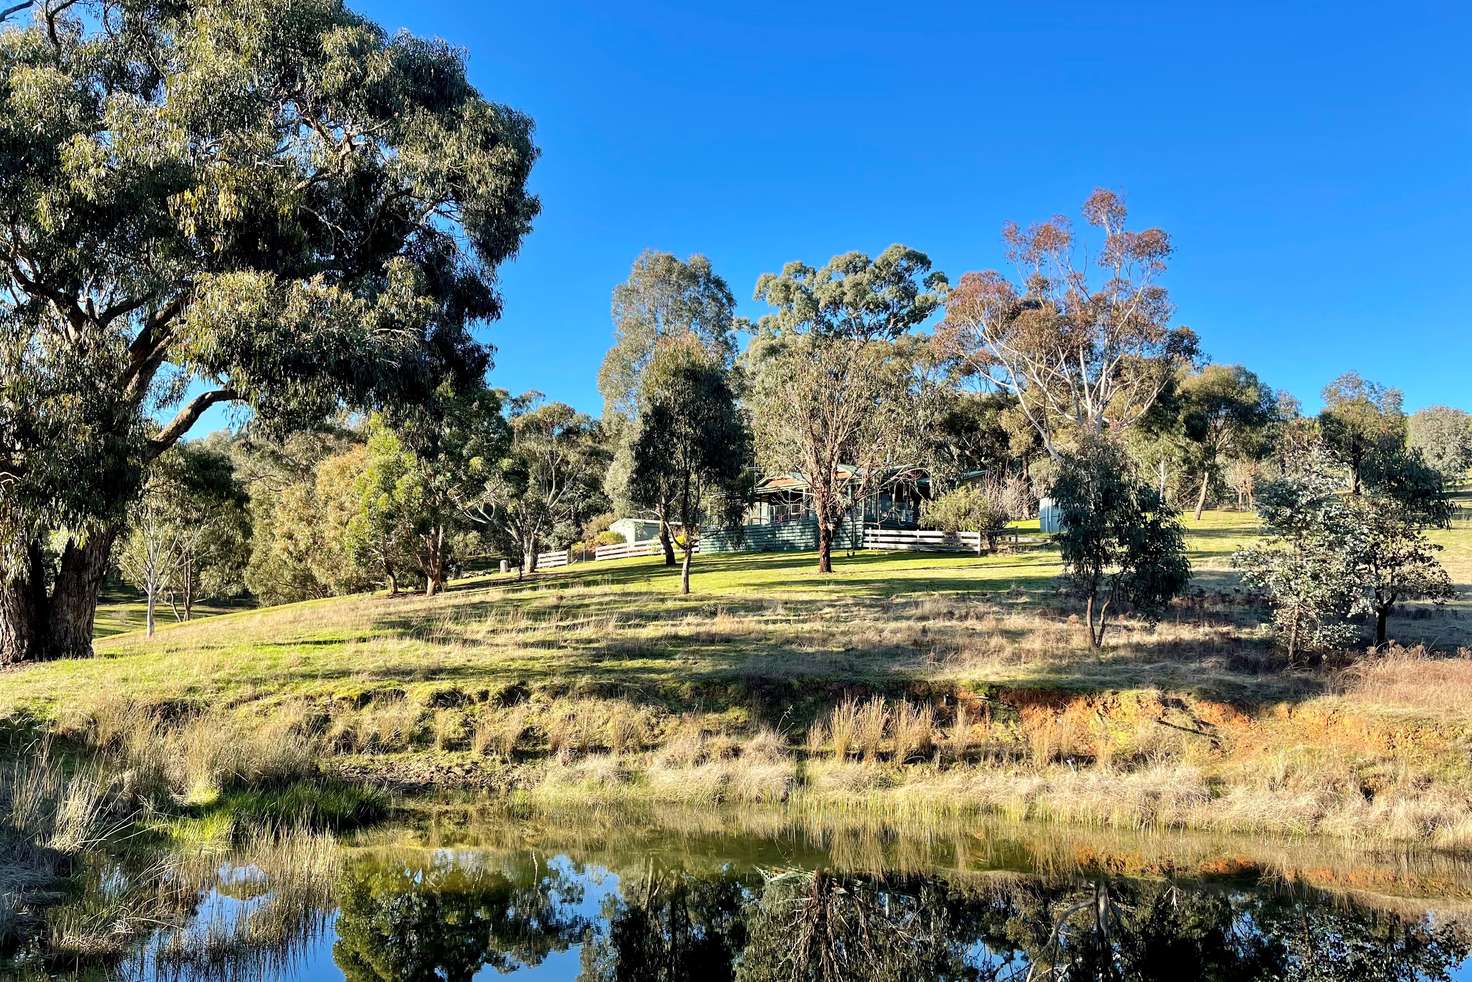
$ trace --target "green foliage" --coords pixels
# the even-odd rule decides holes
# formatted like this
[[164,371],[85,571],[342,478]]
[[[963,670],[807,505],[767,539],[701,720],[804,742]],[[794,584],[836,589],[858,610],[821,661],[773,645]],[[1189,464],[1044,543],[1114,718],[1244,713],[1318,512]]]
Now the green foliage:
[[[896,244],[873,260],[857,252],[836,256],[819,271],[799,262],[787,263],[781,275],[763,274],[755,293],[777,309],[760,320],[760,332],[746,355],[750,388],[746,394],[759,466],[769,474],[798,473],[807,483],[818,525],[819,572],[831,572],[831,544],[846,514],[869,495],[897,464],[911,463],[922,440],[921,368],[928,360],[923,343],[907,332],[935,311],[944,298],[945,276],[931,270],[925,254]],[[846,476],[839,467],[853,468]]]
[[[146,1],[121,10],[55,3],[45,16],[0,27],[0,254],[0,476],[8,491],[0,506],[0,586],[14,592],[0,604],[0,660],[85,652],[94,599],[88,595],[129,502],[157,455],[179,441],[212,405],[248,404],[259,424],[284,432],[345,407],[385,407],[424,400],[446,376],[462,384],[480,379],[489,351],[470,334],[475,323],[500,313],[494,269],[515,253],[540,205],[524,188],[536,152],[528,117],[482,98],[468,82],[461,54],[445,44],[386,32],[334,0]],[[36,544],[61,527],[73,534],[52,565],[38,563]],[[174,414],[161,428],[150,421],[159,412]]]
[[1424,537],[1425,528],[1445,523],[1450,513],[1439,475],[1418,454],[1392,445],[1363,457],[1360,464],[1364,477],[1359,493],[1346,493],[1337,453],[1321,444],[1299,459],[1289,475],[1263,485],[1258,494],[1259,512],[1270,535],[1259,545],[1240,552],[1236,558],[1248,583],[1264,591],[1273,605],[1275,626],[1291,661],[1304,651],[1321,651],[1348,646],[1358,634],[1350,620],[1364,615],[1374,618],[1376,644],[1388,641],[1387,619],[1399,603],[1411,600],[1447,601],[1454,594],[1448,576],[1435,557],[1440,548]]
[[1209,365],[1186,377],[1180,386],[1178,399],[1182,428],[1190,450],[1189,467],[1200,483],[1195,514],[1199,521],[1211,488],[1224,480],[1223,465],[1228,458],[1255,459],[1264,453],[1266,433],[1275,419],[1277,404],[1275,394],[1253,373],[1241,365]]
[[1296,470],[1280,479],[1263,484],[1257,491],[1258,511],[1268,535],[1262,542],[1238,553],[1235,560],[1249,585],[1264,592],[1272,605],[1275,628],[1290,661],[1297,661],[1303,652],[1319,652],[1343,647],[1352,641],[1355,633],[1347,621],[1356,603],[1351,561],[1346,549],[1352,519],[1342,491],[1343,479],[1326,452],[1321,449],[1301,460]]
[[1463,410],[1440,406],[1433,406],[1413,414],[1408,418],[1408,443],[1411,448],[1420,450],[1428,463],[1449,480],[1461,480],[1472,465],[1472,415]]
[[1151,619],[1157,618],[1171,599],[1185,591],[1190,577],[1183,530],[1177,515],[1166,508],[1155,491],[1136,477],[1128,457],[1117,445],[1103,440],[1086,442],[1078,452],[1064,455],[1051,493],[1062,513],[1062,530],[1057,538],[1068,579],[1086,601],[1086,622],[1092,647],[1101,647],[1111,609],[1126,608]]
[[1322,396],[1325,407],[1319,417],[1321,437],[1325,447],[1348,472],[1352,491],[1358,493],[1366,477],[1366,470],[1378,455],[1396,450],[1405,444],[1407,428],[1400,392],[1366,380],[1354,372],[1347,372],[1324,388]]
[[994,549],[996,536],[1005,529],[1010,518],[999,483],[983,482],[972,482],[953,489],[925,505],[922,520],[929,527],[952,533],[978,532],[985,541],[988,549]]
[[285,603],[362,591],[377,583],[381,568],[360,550],[348,529],[359,513],[360,501],[356,484],[368,461],[365,448],[359,445],[321,460],[306,475],[280,489],[262,488],[252,504],[254,526],[250,562],[246,571],[246,586],[265,604]]
[[153,469],[142,496],[131,511],[130,526],[116,561],[125,579],[147,596],[147,629],[152,633],[155,607],[160,600],[167,600],[178,619],[190,620],[196,602],[234,595],[241,589],[249,534],[246,491],[237,479],[230,458],[218,448],[195,444],[181,444],[164,454]]
[[632,447],[633,464],[629,482],[629,499],[638,507],[653,508],[667,503],[679,525],[685,562],[681,588],[688,593],[690,558],[702,527],[714,522],[724,527],[738,523],[752,484],[750,469],[750,435],[730,383],[730,372],[697,341],[676,339],[661,346],[646,370],[639,414],[639,434]]
[[495,548],[517,560],[521,572],[535,572],[537,553],[547,544],[576,542],[586,520],[608,509],[602,483],[609,466],[609,455],[599,422],[561,403],[542,403],[542,394],[531,392],[507,401],[510,432],[509,450],[499,461],[476,469],[473,480],[459,485],[463,510],[480,528]]
[[758,327],[765,333],[808,331],[824,337],[863,341],[879,339],[894,340],[926,320],[944,302],[947,279],[941,271],[932,271],[929,257],[917,250],[895,243],[874,259],[856,251],[835,256],[819,270],[797,261],[786,264],[780,274],[765,273],[758,279],[755,294],[777,310],[761,318]]
[[634,262],[629,278],[613,290],[612,311],[616,342],[605,356],[597,381],[609,416],[637,419],[644,375],[662,341],[693,335],[721,364],[729,366],[735,354],[735,332],[743,323],[734,315],[735,301],[727,283],[714,272],[708,259],[700,254],[683,261],[672,254],[647,250]]
[[1035,430],[1027,422],[1014,396],[1006,393],[965,391],[954,385],[935,386],[932,398],[936,404],[925,429],[932,484],[944,486],[954,483],[964,475],[975,475],[978,471],[998,475],[1024,467],[1042,452],[1042,445]]

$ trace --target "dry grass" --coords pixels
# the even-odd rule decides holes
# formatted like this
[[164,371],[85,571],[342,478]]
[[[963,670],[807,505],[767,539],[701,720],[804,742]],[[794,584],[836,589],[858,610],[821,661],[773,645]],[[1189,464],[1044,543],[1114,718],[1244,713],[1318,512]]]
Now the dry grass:
[[929,705],[922,706],[903,699],[896,706],[893,716],[894,759],[901,763],[930,756],[935,747],[935,734],[934,711]]
[[847,697],[833,708],[827,728],[826,727],[834,758],[841,760],[846,759],[859,744],[859,705],[853,697]]
[[507,760],[511,759],[529,730],[528,713],[525,706],[517,706],[500,712],[489,711],[480,716],[475,725],[471,743],[472,751],[479,756],[494,753]]
[[858,709],[856,716],[856,739],[863,756],[867,760],[876,759],[881,752],[890,721],[890,713],[886,700],[879,696],[873,696]]
[[1341,691],[1346,695],[1367,703],[1406,709],[1461,716],[1472,714],[1472,649],[1462,648],[1453,656],[1438,655],[1421,645],[1410,648],[1394,647],[1382,655],[1366,658],[1347,669],[1342,676]]
[[121,784],[127,793],[141,798],[163,793],[182,803],[209,802],[229,787],[281,783],[316,775],[326,748],[307,707],[290,702],[265,715],[250,717],[222,711],[184,711],[171,720],[157,709],[107,696],[92,707],[78,706],[63,732],[83,741],[121,767]]

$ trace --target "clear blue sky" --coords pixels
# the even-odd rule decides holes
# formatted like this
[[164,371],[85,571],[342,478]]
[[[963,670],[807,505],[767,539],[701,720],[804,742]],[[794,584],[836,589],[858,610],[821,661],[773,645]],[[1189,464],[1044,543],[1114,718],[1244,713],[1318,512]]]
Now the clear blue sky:
[[1196,328],[1214,361],[1244,363],[1315,410],[1321,386],[1346,369],[1404,390],[1409,410],[1441,401],[1472,409],[1472,17],[1468,3],[1218,4],[1158,4],[586,3],[361,0],[352,6],[389,28],[442,37],[467,50],[471,76],[485,95],[532,114],[542,155],[532,181],[545,210],[515,263],[503,269],[506,315],[487,332],[499,350],[493,383],[517,391],[534,388],[596,414],[596,369],[611,339],[609,293],[644,247],[708,255],[750,315],[765,311],[750,298],[757,275],[796,258],[815,264],[849,248],[874,253],[897,241],[922,249],[949,275],[1002,264],[999,226],[1069,213],[1098,185],[1124,191],[1136,224],[1167,228],[1178,250],[1168,278],[1181,322]]

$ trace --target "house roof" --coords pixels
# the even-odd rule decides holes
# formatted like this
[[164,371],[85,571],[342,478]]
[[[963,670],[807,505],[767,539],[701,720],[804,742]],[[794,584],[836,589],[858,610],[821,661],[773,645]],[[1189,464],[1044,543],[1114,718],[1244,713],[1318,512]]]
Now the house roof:
[[[756,493],[806,490],[809,485],[808,480],[799,474],[789,473],[765,477],[757,484]],[[912,467],[908,468],[895,468],[886,478],[891,481],[907,476],[919,481],[929,480],[923,468]],[[861,469],[849,464],[840,464],[835,467],[835,475],[845,481],[851,480],[861,473]]]

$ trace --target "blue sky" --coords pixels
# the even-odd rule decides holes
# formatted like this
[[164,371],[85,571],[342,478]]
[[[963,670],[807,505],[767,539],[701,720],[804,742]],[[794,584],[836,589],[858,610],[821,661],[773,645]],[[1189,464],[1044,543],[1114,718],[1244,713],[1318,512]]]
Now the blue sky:
[[1315,410],[1322,384],[1349,368],[1405,391],[1408,410],[1439,402],[1472,407],[1472,58],[1472,13],[1465,4],[1146,4],[594,3],[370,0],[352,5],[385,26],[444,38],[468,51],[470,74],[484,94],[532,114],[543,154],[532,179],[545,210],[517,260],[502,271],[506,315],[486,333],[499,349],[493,383],[517,392],[534,388],[593,413],[600,410],[595,371],[611,339],[608,294],[643,248],[706,253],[751,316],[765,309],[750,297],[757,275],[796,258],[815,264],[849,248],[874,253],[897,241],[922,249],[949,275],[1001,265],[1001,223],[1071,214],[1096,185],[1124,191],[1136,224],[1167,228],[1178,250],[1168,277],[1181,323],[1195,327],[1213,361],[1244,363]]

